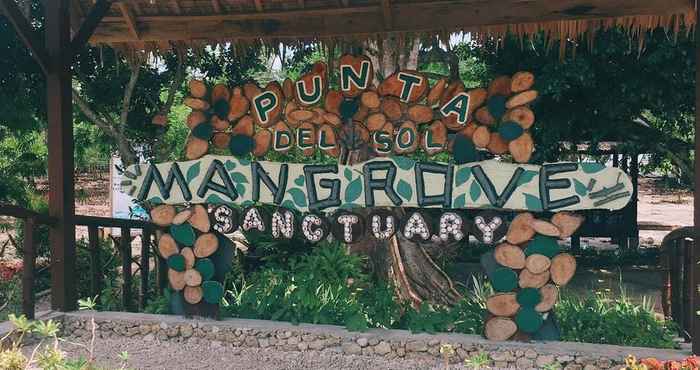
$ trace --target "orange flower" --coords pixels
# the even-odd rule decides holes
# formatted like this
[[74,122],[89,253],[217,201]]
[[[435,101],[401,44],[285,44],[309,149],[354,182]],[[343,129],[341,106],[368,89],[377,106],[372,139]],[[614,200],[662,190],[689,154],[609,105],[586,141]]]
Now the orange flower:
[[667,363],[666,361],[665,368],[667,370],[682,370],[681,363],[677,361],[668,361]]
[[689,368],[694,369],[698,369],[700,366],[700,358],[699,358],[695,356],[691,356],[687,358],[686,358],[684,362],[686,362]]
[[662,362],[654,358],[645,358],[647,359],[642,359],[640,362],[641,364],[646,365],[649,370],[663,370],[664,366]]

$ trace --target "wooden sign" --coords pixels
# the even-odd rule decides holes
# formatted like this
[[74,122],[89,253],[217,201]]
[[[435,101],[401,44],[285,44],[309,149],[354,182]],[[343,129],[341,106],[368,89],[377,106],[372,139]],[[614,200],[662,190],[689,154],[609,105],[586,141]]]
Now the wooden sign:
[[599,209],[622,209],[631,199],[632,185],[628,176],[618,168],[607,168],[597,163],[551,163],[542,166],[504,163],[493,160],[460,165],[432,162],[418,162],[402,157],[392,157],[377,159],[353,166],[264,162],[250,161],[233,157],[208,155],[199,160],[130,166],[124,174],[121,189],[140,200],[170,204],[198,203],[247,205],[257,203],[273,204],[303,211],[324,211],[338,208],[379,207],[489,208],[536,211]]

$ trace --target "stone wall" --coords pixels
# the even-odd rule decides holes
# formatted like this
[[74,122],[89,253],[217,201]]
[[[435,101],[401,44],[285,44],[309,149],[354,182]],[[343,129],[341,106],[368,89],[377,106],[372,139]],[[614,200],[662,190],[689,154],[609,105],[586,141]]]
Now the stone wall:
[[333,351],[351,355],[384,356],[391,358],[406,358],[425,357],[442,359],[440,347],[447,344],[455,351],[448,361],[455,363],[460,362],[485,352],[489,354],[491,365],[497,368],[539,369],[553,364],[560,368],[573,370],[620,369],[624,357],[630,354],[640,357],[655,357],[661,359],[681,359],[687,356],[687,352],[564,342],[546,342],[524,343],[488,341],[478,336],[455,334],[414,334],[401,330],[383,330],[375,329],[364,332],[350,332],[341,327],[326,325],[294,325],[282,322],[236,319],[217,321],[201,319],[196,320],[173,316],[112,312],[76,312],[62,315],[56,318],[63,322],[64,335],[85,340],[90,338],[90,320],[93,316],[97,326],[96,335],[104,338],[122,336],[147,341],[166,341],[195,343],[205,341],[216,347],[249,347],[272,348],[284,351]]

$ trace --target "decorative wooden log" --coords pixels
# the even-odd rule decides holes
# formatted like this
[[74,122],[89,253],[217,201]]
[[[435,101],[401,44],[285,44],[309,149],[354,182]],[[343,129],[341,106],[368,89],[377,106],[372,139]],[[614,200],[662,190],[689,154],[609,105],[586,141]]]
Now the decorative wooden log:
[[552,284],[547,284],[540,289],[540,294],[542,298],[541,302],[534,307],[536,311],[541,313],[550,311],[556,303],[558,299],[559,291],[556,285]]
[[509,98],[506,103],[506,108],[509,109],[519,106],[528,104],[534,101],[538,96],[538,92],[535,90],[528,90],[517,94]]
[[470,90],[467,92],[470,98],[470,104],[469,113],[470,115],[477,110],[477,108],[481,106],[486,102],[489,95],[487,90],[483,88],[476,88]]
[[543,322],[543,318],[541,314],[534,310],[534,308],[527,307],[523,307],[515,316],[515,322],[517,325],[519,330],[529,334],[535,333],[542,326]]
[[[338,65],[351,67],[356,74],[360,74],[363,69],[363,64],[368,68],[366,77],[368,86],[374,77],[373,65],[368,57],[362,55],[354,56],[356,55],[344,54],[338,61]],[[366,89],[358,87],[355,83],[349,83],[346,90],[342,93],[347,97],[351,98],[356,97],[362,93]]]
[[206,281],[202,284],[203,294],[203,298],[207,303],[214,304],[219,304],[224,293],[224,289],[222,284],[217,281],[213,281]]
[[290,112],[287,116],[291,118],[293,122],[294,121],[300,122],[305,121],[311,120],[315,115],[313,111],[304,109],[297,109],[297,110]]
[[250,105],[250,101],[244,96],[243,91],[239,86],[233,89],[231,97],[229,103],[230,108],[229,109],[228,120],[232,122],[239,119],[248,113]]
[[319,127],[317,131],[319,147],[323,152],[334,157],[339,157],[340,151],[336,132],[332,126],[326,124]]
[[470,139],[470,141],[473,137],[473,133],[480,126],[473,122],[470,122],[460,130],[459,129],[458,134],[466,137]]
[[525,288],[518,291],[516,299],[519,305],[523,307],[533,308],[541,302],[542,298],[539,289],[531,288]]
[[194,244],[194,255],[198,258],[205,258],[210,256],[219,248],[219,243],[218,239],[214,233],[206,233],[199,236],[196,240]]
[[541,254],[546,256],[552,258],[560,252],[560,248],[555,238],[538,234],[528,243],[525,252],[527,256],[534,254]]
[[186,302],[190,304],[196,304],[201,302],[203,294],[202,288],[199,286],[185,286],[184,288],[183,295]]
[[285,100],[285,94],[282,86],[279,82],[275,81],[271,81],[265,86],[264,90],[274,92],[277,97],[278,97],[279,105],[283,107]]
[[[382,81],[378,88],[378,93],[382,96],[392,96],[401,98],[402,101],[406,103],[415,103],[427,94],[429,87],[428,79],[422,74],[416,71],[410,70],[403,71],[400,71],[393,74]],[[406,76],[416,80],[406,96],[402,96],[404,93],[404,81],[400,78]]]
[[311,118],[310,122],[316,125],[320,125],[325,123],[324,115],[327,113],[323,108],[319,107],[313,107],[312,110],[314,112],[314,116]]
[[190,269],[194,267],[195,261],[195,256],[191,247],[184,247],[180,252],[180,254],[184,257],[185,265],[185,269]]
[[249,101],[253,101],[254,98],[261,93],[262,93],[262,89],[254,82],[248,82],[243,85],[243,94]]
[[567,284],[573,277],[575,273],[576,269],[576,262],[575,258],[571,255],[567,253],[560,253],[553,258],[550,269],[551,277],[553,282],[559,286],[563,286]]
[[294,143],[294,136],[291,130],[284,121],[278,121],[272,128],[272,149],[277,152],[282,153],[286,153],[293,147]]
[[383,156],[387,156],[393,153],[394,145],[395,147],[394,132],[394,128],[391,122],[385,122],[384,125],[377,130],[372,134],[372,139],[370,143],[376,155],[381,157]]
[[550,271],[545,271],[538,274],[534,274],[527,269],[523,269],[520,273],[518,279],[518,286],[521,288],[540,288],[548,282],[550,278]]
[[509,339],[517,332],[518,328],[517,324],[510,318],[506,317],[492,317],[486,321],[484,329],[485,329],[484,334],[487,339],[495,341],[504,341]]
[[418,124],[429,122],[433,119],[433,111],[431,107],[426,105],[419,104],[412,106],[408,109],[408,118],[412,121]]
[[282,90],[287,101],[291,101],[294,97],[294,83],[290,78],[286,78],[283,82],[282,86]]
[[170,257],[179,253],[178,247],[176,242],[169,233],[163,233],[160,237],[158,241],[158,251],[161,257],[166,260]]
[[525,106],[518,106],[507,111],[501,119],[505,122],[509,121],[517,123],[524,129],[529,129],[534,124],[535,120],[535,116],[533,112],[529,107]]
[[186,124],[187,124],[188,128],[192,129],[201,123],[205,122],[207,121],[207,117],[205,113],[201,111],[196,110],[192,110],[188,116]]
[[206,85],[203,81],[194,79],[189,81],[188,85],[190,93],[191,96],[197,98],[204,98],[207,94],[207,87]]
[[214,115],[211,119],[211,123],[214,130],[219,131],[226,131],[231,125],[229,121],[218,118],[218,116]]
[[[455,81],[451,81],[444,90],[439,102],[439,106],[443,106],[451,99],[458,94],[467,91],[462,81],[457,80]],[[470,96],[470,106],[472,105],[471,100],[471,93]]]
[[441,79],[436,82],[430,90],[426,98],[426,102],[428,106],[432,107],[436,105],[439,101],[441,96],[442,96],[447,85],[447,79]]
[[388,120],[395,121],[399,120],[403,116],[402,108],[402,104],[398,98],[390,97],[386,97],[381,101],[380,108],[381,112],[385,115]]
[[520,308],[520,304],[518,302],[516,297],[516,293],[499,293],[492,295],[486,299],[486,306],[488,311],[492,314],[496,316],[513,316],[517,313]]
[[185,271],[186,268],[185,263],[185,258],[182,254],[176,254],[171,256],[167,259],[167,264],[169,268],[176,271],[181,272]]
[[478,108],[475,113],[475,119],[479,122],[484,125],[493,125],[495,124],[497,120],[492,115],[489,110],[487,106],[483,106],[479,108]]
[[323,122],[331,125],[335,127],[339,127],[342,125],[342,121],[340,117],[336,114],[331,112],[326,112],[323,116]]
[[532,138],[529,132],[525,132],[518,138],[514,140],[509,142],[508,146],[511,154],[516,162],[521,163],[526,163],[530,160],[532,153],[534,149],[534,143]]
[[508,152],[508,142],[503,139],[501,135],[497,132],[491,132],[490,137],[489,143],[486,148],[490,153],[497,155],[504,154]]
[[353,121],[358,121],[363,122],[368,116],[370,112],[369,108],[361,104],[355,113],[352,117]]
[[300,90],[299,88],[301,82],[309,90],[314,84],[314,78],[321,78],[321,96],[323,96],[327,90],[328,81],[327,76],[327,67],[325,63],[321,62],[315,62],[312,66],[310,71],[299,78],[295,85],[295,90],[294,88],[296,102],[302,106],[311,106],[317,103],[309,103],[301,98],[299,94]]
[[367,119],[366,124],[367,129],[371,131],[371,132],[379,130],[384,126],[387,121],[386,117],[383,113],[379,112],[371,114],[370,114]]
[[213,136],[211,141],[213,146],[219,149],[227,149],[229,146],[231,138],[231,134],[230,134],[226,132],[216,132]]
[[324,105],[325,110],[340,116],[340,106],[344,98],[342,93],[337,90],[332,90],[327,93],[325,98]]
[[185,271],[177,271],[171,268],[168,271],[168,279],[169,283],[173,290],[180,291],[184,289],[186,285],[185,282]]
[[297,135],[296,142],[297,147],[301,150],[304,156],[309,157],[313,155],[315,151],[315,144],[317,136],[316,131],[316,126],[309,122],[303,122],[299,127],[296,132]]
[[530,223],[532,227],[536,233],[548,236],[555,237],[559,237],[561,233],[557,226],[549,222],[543,220],[535,219]]
[[552,224],[556,225],[560,232],[559,237],[563,239],[570,237],[581,226],[585,219],[584,217],[571,212],[564,212],[559,212],[554,215],[551,220]]
[[512,92],[517,93],[530,89],[534,85],[535,79],[534,75],[530,72],[525,71],[521,71],[514,74],[511,80],[511,88]]
[[211,100],[212,104],[222,100],[225,101],[229,101],[229,100],[231,96],[230,92],[227,86],[223,84],[216,84],[212,90],[210,102]]
[[491,96],[497,95],[506,96],[511,95],[511,76],[500,76],[491,81],[488,87],[488,95]]
[[231,131],[231,135],[243,135],[252,137],[255,133],[254,120],[250,115],[245,115],[239,119],[233,127]]
[[271,146],[272,142],[272,131],[264,129],[255,133],[254,137],[253,135],[254,147],[252,153],[254,157],[263,157],[269,150]]
[[278,122],[282,112],[283,106],[281,102],[281,98],[278,93],[273,90],[265,90],[265,92],[269,92],[275,95],[275,98],[278,102],[274,107],[269,110],[267,110],[264,116],[261,116],[261,112],[257,109],[251,109],[251,115],[254,119],[255,123],[258,127],[265,128],[271,127]]
[[198,98],[190,97],[188,97],[184,99],[183,103],[187,106],[194,110],[207,111],[210,107],[210,103],[205,100]]
[[481,148],[485,148],[489,145],[491,136],[490,132],[486,126],[478,126],[472,135],[472,140],[477,147]]
[[294,100],[290,100],[285,106],[284,111],[284,119],[287,124],[292,128],[296,128],[301,122],[292,116],[292,112],[296,111],[300,109],[299,107]]
[[397,130],[394,143],[394,152],[399,155],[404,154],[409,154],[415,152],[418,146],[420,139],[418,135],[418,131],[414,122],[407,120],[402,123]]
[[546,256],[539,254],[530,254],[526,259],[526,263],[525,268],[534,274],[540,274],[546,271],[550,268],[551,262],[550,258]]
[[192,269],[187,269],[185,272],[185,283],[187,286],[196,287],[201,285],[202,283],[202,277],[200,273],[195,269],[191,268]]
[[192,136],[190,136],[187,141],[185,147],[185,157],[189,160],[193,160],[198,159],[207,154],[209,147],[209,141],[205,140]]
[[176,214],[176,210],[174,206],[165,204],[154,207],[150,212],[151,219],[156,225],[164,227],[171,225]]
[[429,155],[434,155],[439,153],[446,149],[448,138],[448,131],[444,124],[439,120],[435,120],[428,127],[421,140],[421,144],[425,152]]
[[361,104],[366,107],[370,109],[377,109],[381,106],[381,101],[379,95],[376,91],[366,91],[362,93],[361,98]]
[[524,212],[515,216],[509,227],[506,237],[507,241],[512,244],[521,244],[531,239],[535,236],[535,232],[531,225],[535,218],[530,212]]
[[520,247],[510,244],[506,243],[502,243],[494,249],[494,257],[497,262],[501,265],[514,269],[523,269],[526,265],[526,259],[525,255],[523,251]]
[[192,207],[192,215],[189,220],[190,225],[202,233],[206,233],[210,231],[211,224],[207,210],[205,206],[201,204],[197,204]]

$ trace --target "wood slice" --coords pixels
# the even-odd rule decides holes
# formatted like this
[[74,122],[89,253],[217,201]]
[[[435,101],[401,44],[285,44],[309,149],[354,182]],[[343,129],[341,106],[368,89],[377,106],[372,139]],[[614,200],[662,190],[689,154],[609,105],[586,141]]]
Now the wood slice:
[[417,124],[421,124],[423,123],[430,122],[433,118],[433,112],[432,108],[426,105],[419,104],[409,107],[407,112],[409,119]]
[[194,110],[206,111],[210,108],[210,104],[205,100],[198,98],[190,97],[188,97],[184,99],[183,103],[187,106]]
[[499,293],[492,295],[486,299],[486,306],[488,311],[492,314],[496,316],[514,316],[520,308],[520,304],[516,301],[516,293]]
[[312,110],[314,112],[314,116],[311,118],[310,122],[316,125],[320,125],[325,123],[324,115],[326,114],[326,111],[319,107],[313,107]]
[[385,115],[388,120],[395,121],[400,119],[403,115],[402,108],[402,104],[398,98],[391,97],[387,97],[381,100],[380,108],[381,112]]
[[[451,81],[444,90],[439,103],[441,107],[443,106],[456,95],[462,92],[465,92],[466,90],[464,83],[459,80]],[[472,105],[471,103],[470,101],[470,105]],[[471,101],[471,96],[470,99]]]
[[278,98],[280,99],[279,102],[281,106],[283,106],[285,101],[285,94],[282,86],[279,82],[275,81],[271,81],[265,86],[264,90],[271,91],[273,91]]
[[158,251],[161,257],[166,260],[170,257],[174,255],[179,253],[178,247],[176,242],[169,233],[163,233],[158,240]]
[[197,204],[192,207],[192,215],[188,221],[194,228],[203,233],[209,232],[211,225],[209,217],[207,210],[205,206],[201,204]]
[[542,220],[536,219],[531,222],[532,227],[536,233],[548,236],[555,237],[559,237],[561,233],[559,229],[553,224],[549,222]]
[[511,154],[516,162],[521,163],[525,163],[529,162],[533,152],[534,148],[534,143],[532,138],[529,132],[525,132],[518,138],[514,140],[509,142],[508,146]]
[[[256,109],[250,108],[251,114],[256,124],[256,125],[262,128],[267,128],[272,126],[277,123],[281,115],[284,105],[281,97],[277,91],[273,90],[266,90],[263,92],[271,92],[275,97],[277,101],[277,105],[273,108],[267,112],[266,116],[261,116],[261,112]],[[251,100],[251,104],[254,105],[255,100]],[[267,117],[266,121],[262,120]]]
[[370,109],[377,109],[381,106],[381,101],[378,93],[374,91],[366,91],[362,93],[361,98],[361,104],[366,107]]
[[252,153],[256,157],[261,157],[265,155],[269,150],[271,146],[272,142],[272,131],[265,129],[259,131],[253,136],[254,146]]
[[474,132],[472,136],[472,140],[477,147],[483,148],[487,147],[490,141],[491,136],[490,132],[486,126],[478,126]]
[[187,141],[185,147],[185,157],[190,160],[198,159],[207,154],[209,147],[209,142],[206,140],[200,139],[193,136],[190,136]]
[[186,269],[184,278],[185,280],[185,284],[188,286],[193,287],[197,287],[201,285],[202,283],[202,278],[201,274],[195,269],[191,268],[187,270]]
[[370,142],[373,149],[376,155],[381,157],[383,156],[387,156],[393,153],[393,149],[395,144],[394,137],[394,128],[391,122],[385,122],[385,124],[379,129],[372,133]]
[[510,244],[506,243],[502,243],[494,249],[494,257],[497,262],[501,265],[514,269],[523,269],[526,265],[526,257],[523,251],[520,247]]
[[506,237],[507,241],[512,244],[521,244],[533,238],[535,234],[535,232],[531,225],[531,224],[535,219],[533,215],[528,212],[524,212],[515,216],[509,227]]
[[515,322],[517,325],[519,330],[524,332],[530,334],[537,332],[542,325],[544,321],[542,315],[533,308],[528,307],[524,307],[515,315]]
[[198,258],[203,258],[208,257],[214,253],[218,249],[219,245],[218,239],[215,234],[211,233],[206,233],[199,236],[196,240],[194,244],[194,255]]
[[340,117],[336,114],[331,112],[326,112],[323,116],[323,122],[331,125],[335,127],[339,127],[342,125],[342,121]]
[[355,113],[352,117],[353,121],[359,121],[361,122],[365,120],[368,116],[370,112],[369,108],[365,107],[367,106],[360,105],[356,112]]
[[229,109],[228,119],[232,122],[239,119],[247,114],[249,110],[250,106],[250,101],[244,96],[243,91],[239,86],[233,89],[231,97],[229,103],[230,108]]
[[296,131],[297,136],[296,139],[296,143],[297,147],[301,150],[304,156],[309,157],[313,155],[315,151],[315,145],[317,136],[316,131],[316,126],[309,122],[303,122]]
[[428,94],[426,98],[426,104],[431,107],[435,106],[439,101],[441,96],[442,96],[447,85],[447,79],[440,79],[433,85]]
[[272,144],[271,149],[279,153],[287,153],[294,145],[294,136],[292,131],[284,121],[278,121],[272,128]]
[[505,76],[500,76],[491,81],[488,87],[488,95],[491,96],[497,95],[506,96],[511,95],[511,77],[504,75]]
[[189,208],[187,208],[183,210],[179,212],[178,212],[172,220],[172,224],[180,225],[188,221],[192,214],[192,210]]
[[330,90],[327,94],[325,98],[324,105],[325,110],[340,116],[340,106],[344,98],[342,93],[337,90]]
[[256,83],[252,82],[248,82],[243,85],[243,94],[248,100],[252,102],[254,98],[262,92],[262,90]]
[[187,124],[188,128],[192,129],[201,123],[205,122],[207,121],[207,117],[205,113],[201,111],[196,110],[192,110],[188,116],[186,124]]
[[196,80],[192,79],[194,80],[190,80],[188,84],[189,90],[191,96],[197,98],[204,98],[207,94],[207,87],[205,83],[200,80]]
[[[475,115],[475,111],[485,102],[487,95],[486,89],[480,88],[468,90],[467,94],[469,97],[469,104],[467,112],[467,121],[471,120]],[[443,122],[450,130],[457,131],[463,128],[465,125],[458,122],[458,115],[452,114],[444,117]],[[464,91],[463,85],[459,85],[461,91],[455,91],[455,95],[459,93]],[[445,102],[440,105],[444,106]]]
[[319,127],[317,131],[318,139],[317,137],[317,142],[320,150],[329,155],[337,158],[340,153],[340,149],[338,143],[337,136],[336,132],[332,126],[327,124],[324,124]]
[[471,139],[473,138],[473,134],[479,126],[475,123],[474,122],[470,122],[460,130],[459,129],[458,134],[468,138]]
[[185,286],[184,288],[183,295],[186,302],[190,304],[197,304],[202,301],[203,293],[201,286]]
[[371,132],[379,130],[384,126],[387,121],[386,117],[383,113],[379,112],[369,115],[366,121],[366,125],[367,129],[371,131]]
[[421,142],[424,151],[429,155],[434,155],[440,153],[446,148],[448,139],[448,131],[444,124],[439,120],[435,120],[427,129],[424,133]]
[[230,122],[227,120],[222,120],[215,115],[211,117],[211,123],[214,130],[219,131],[226,131],[230,126]]
[[534,274],[527,269],[524,269],[520,272],[518,280],[518,284],[520,288],[540,288],[548,282],[550,278],[550,272],[546,271],[538,274]]
[[525,71],[521,71],[514,74],[511,79],[511,91],[514,93],[518,93],[530,89],[534,85],[535,79],[534,75],[530,72]]
[[504,341],[509,339],[516,333],[518,329],[517,325],[511,318],[505,317],[492,317],[486,321],[484,334],[487,339],[495,341]]
[[525,106],[518,106],[507,111],[502,118],[502,122],[514,122],[521,126],[524,129],[529,129],[534,124],[535,120],[535,116],[533,112],[529,107]]
[[480,107],[486,102],[489,95],[487,90],[483,88],[476,88],[470,90],[467,92],[470,98],[470,104],[469,113],[470,115]]
[[394,152],[397,154],[407,154],[415,152],[417,148],[420,141],[415,123],[411,121],[404,121],[398,128],[396,132],[394,143]]
[[284,111],[285,122],[292,128],[296,128],[302,122],[292,117],[291,113],[295,111],[299,110],[299,107],[294,100],[290,100],[285,106]]
[[362,55],[354,56],[356,55],[345,54],[339,58],[338,63],[339,66],[350,66],[356,75],[360,75],[364,64],[369,66],[366,77],[367,81],[367,85],[363,87],[359,87],[355,84],[354,84],[352,79],[349,79],[349,83],[346,90],[342,91],[344,95],[351,98],[356,97],[362,93],[371,82],[374,77],[373,65],[368,57]]
[[550,311],[556,303],[559,295],[559,291],[556,285],[552,284],[547,284],[540,289],[540,294],[542,298],[541,302],[534,307],[536,311],[541,313]]
[[294,111],[292,111],[287,115],[294,121],[307,121],[313,119],[315,115],[314,111],[302,109],[298,109]]
[[575,258],[571,255],[567,253],[561,253],[552,258],[550,270],[552,281],[559,286],[563,286],[567,284],[573,277],[575,273],[576,269],[576,262]]
[[517,94],[509,98],[506,102],[506,108],[509,109],[519,106],[528,104],[534,101],[538,96],[538,91],[534,90],[528,90]]
[[172,269],[168,269],[168,281],[173,290],[180,291],[184,289],[186,285],[185,280],[185,271],[177,271]]
[[283,82],[282,86],[282,90],[284,94],[286,100],[291,101],[294,97],[294,83],[290,78],[286,78]]
[[223,84],[216,84],[212,90],[210,102],[211,100],[212,104],[222,100],[226,101],[230,101],[229,100],[231,96],[230,92],[227,86]]
[[546,271],[550,268],[551,262],[550,258],[546,256],[539,254],[532,254],[527,257],[526,262],[526,267],[531,273],[536,274],[540,274]]
[[195,256],[191,247],[184,247],[180,252],[180,254],[184,257],[185,263],[185,269],[190,269],[194,267],[195,261]]
[[243,135],[251,137],[255,134],[255,130],[254,121],[252,117],[248,115],[246,115],[241,118],[238,121],[233,127],[231,131],[231,135]]
[[487,150],[493,154],[498,155],[504,154],[508,152],[508,142],[506,142],[498,132],[491,132],[491,135],[489,143],[486,148]]
[[207,258],[198,259],[195,264],[194,268],[199,271],[201,275],[204,280],[210,280],[215,274],[215,267],[211,259]]
[[150,211],[150,214],[152,222],[159,226],[163,226],[162,227],[171,225],[176,214],[176,209],[171,205],[162,204],[155,207]]
[[[307,102],[301,100],[300,89],[304,86],[307,88],[306,92],[310,92],[314,84],[314,79],[320,77],[321,81],[321,98],[327,90],[328,81],[327,76],[327,68],[325,63],[321,62],[315,62],[310,71],[299,78],[295,84],[295,99],[298,104],[302,106],[312,106],[318,103],[316,102],[310,104]],[[299,84],[303,81],[303,85]]]
[[557,213],[552,217],[551,221],[560,231],[559,237],[563,239],[569,237],[575,233],[578,228],[582,225],[585,219],[583,216],[570,212],[563,211]]
[[491,125],[495,124],[497,120],[491,114],[487,106],[483,106],[476,110],[475,117],[475,119],[482,124],[487,125]]
[[[382,81],[378,87],[378,91],[381,96],[392,96],[401,98],[401,101],[405,103],[415,103],[417,102],[426,95],[429,89],[429,83],[428,78],[421,73],[413,70],[402,70],[391,75]],[[407,96],[401,97],[404,87],[404,82],[398,77],[401,75],[408,75],[415,76],[418,80],[418,82],[412,86]]]

